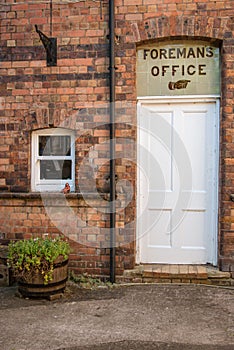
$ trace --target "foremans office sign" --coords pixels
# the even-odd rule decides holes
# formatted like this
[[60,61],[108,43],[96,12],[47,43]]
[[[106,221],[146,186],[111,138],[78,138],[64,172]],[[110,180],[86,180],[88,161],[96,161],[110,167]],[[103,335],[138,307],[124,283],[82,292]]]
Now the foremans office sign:
[[152,96],[185,95],[211,95],[220,93],[220,59],[219,48],[206,42],[176,41],[169,42],[157,43],[149,45],[145,45],[138,48],[137,55],[137,92],[138,96]]

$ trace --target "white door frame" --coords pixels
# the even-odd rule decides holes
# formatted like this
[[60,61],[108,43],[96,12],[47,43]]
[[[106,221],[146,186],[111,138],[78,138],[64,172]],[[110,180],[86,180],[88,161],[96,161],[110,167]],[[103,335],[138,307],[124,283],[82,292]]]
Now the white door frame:
[[[203,102],[215,102],[216,118],[215,131],[214,140],[216,140],[215,145],[216,152],[215,157],[216,164],[215,175],[215,179],[214,177],[216,191],[215,191],[213,200],[214,200],[213,210],[215,219],[213,223],[213,228],[215,235],[214,240],[214,244],[213,265],[217,265],[218,259],[218,205],[219,183],[219,135],[220,113],[220,95],[206,95],[208,96],[200,95],[188,96],[164,96],[151,96],[139,97],[137,100],[137,124],[138,128],[137,133],[137,140],[139,140],[140,134],[140,129],[139,127],[140,123],[139,118],[140,114],[139,111],[142,105],[145,104],[180,103],[196,102],[194,103]],[[137,264],[141,263],[140,238],[139,225],[137,220],[136,227],[136,262]],[[137,176],[137,217],[138,219],[140,200],[140,183],[139,178],[140,168],[138,165]],[[137,163],[139,166],[139,146],[137,152]]]

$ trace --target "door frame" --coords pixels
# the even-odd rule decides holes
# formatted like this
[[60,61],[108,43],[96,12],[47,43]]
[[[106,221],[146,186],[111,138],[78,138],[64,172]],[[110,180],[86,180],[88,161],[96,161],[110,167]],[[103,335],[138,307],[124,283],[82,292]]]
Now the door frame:
[[[197,103],[201,102],[202,103],[211,102],[215,103],[216,120],[214,134],[214,146],[216,151],[215,158],[216,169],[214,171],[214,186],[216,189],[214,192],[213,216],[214,220],[213,225],[214,234],[213,251],[213,259],[212,264],[217,267],[218,259],[218,217],[219,189],[219,171],[220,135],[220,95],[192,95],[188,96],[152,96],[138,97],[137,101],[137,164],[139,165],[140,158],[139,155],[140,125],[140,112],[139,114],[140,109],[143,104],[162,104],[173,103],[171,104],[180,103]],[[140,239],[139,224],[137,219],[136,221],[136,263],[139,264],[141,263],[141,250]],[[139,208],[140,204],[140,167],[138,165],[137,169],[137,203],[136,214],[138,219]]]

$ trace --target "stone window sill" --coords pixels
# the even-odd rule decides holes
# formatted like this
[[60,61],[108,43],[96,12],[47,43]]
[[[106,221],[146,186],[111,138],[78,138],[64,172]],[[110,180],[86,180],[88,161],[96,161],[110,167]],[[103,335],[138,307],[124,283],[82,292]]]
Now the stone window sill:
[[41,197],[51,199],[60,199],[65,197],[67,199],[86,199],[84,198],[91,199],[97,199],[101,197],[102,199],[106,199],[106,194],[90,193],[85,193],[85,197],[80,193],[70,192],[72,193],[65,194],[58,192],[42,192],[44,193],[38,192],[9,192],[0,192],[0,199],[22,199],[26,200],[37,199],[41,199]]

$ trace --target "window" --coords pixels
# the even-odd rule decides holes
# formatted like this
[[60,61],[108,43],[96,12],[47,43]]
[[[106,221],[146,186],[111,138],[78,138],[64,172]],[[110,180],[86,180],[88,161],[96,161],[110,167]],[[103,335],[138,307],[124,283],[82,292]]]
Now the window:
[[32,179],[31,183],[32,187],[32,191],[61,191],[64,187],[67,181],[74,192],[75,182],[75,149],[74,136],[72,132],[68,130],[59,128],[54,128],[52,129],[46,129],[33,132],[32,137]]

